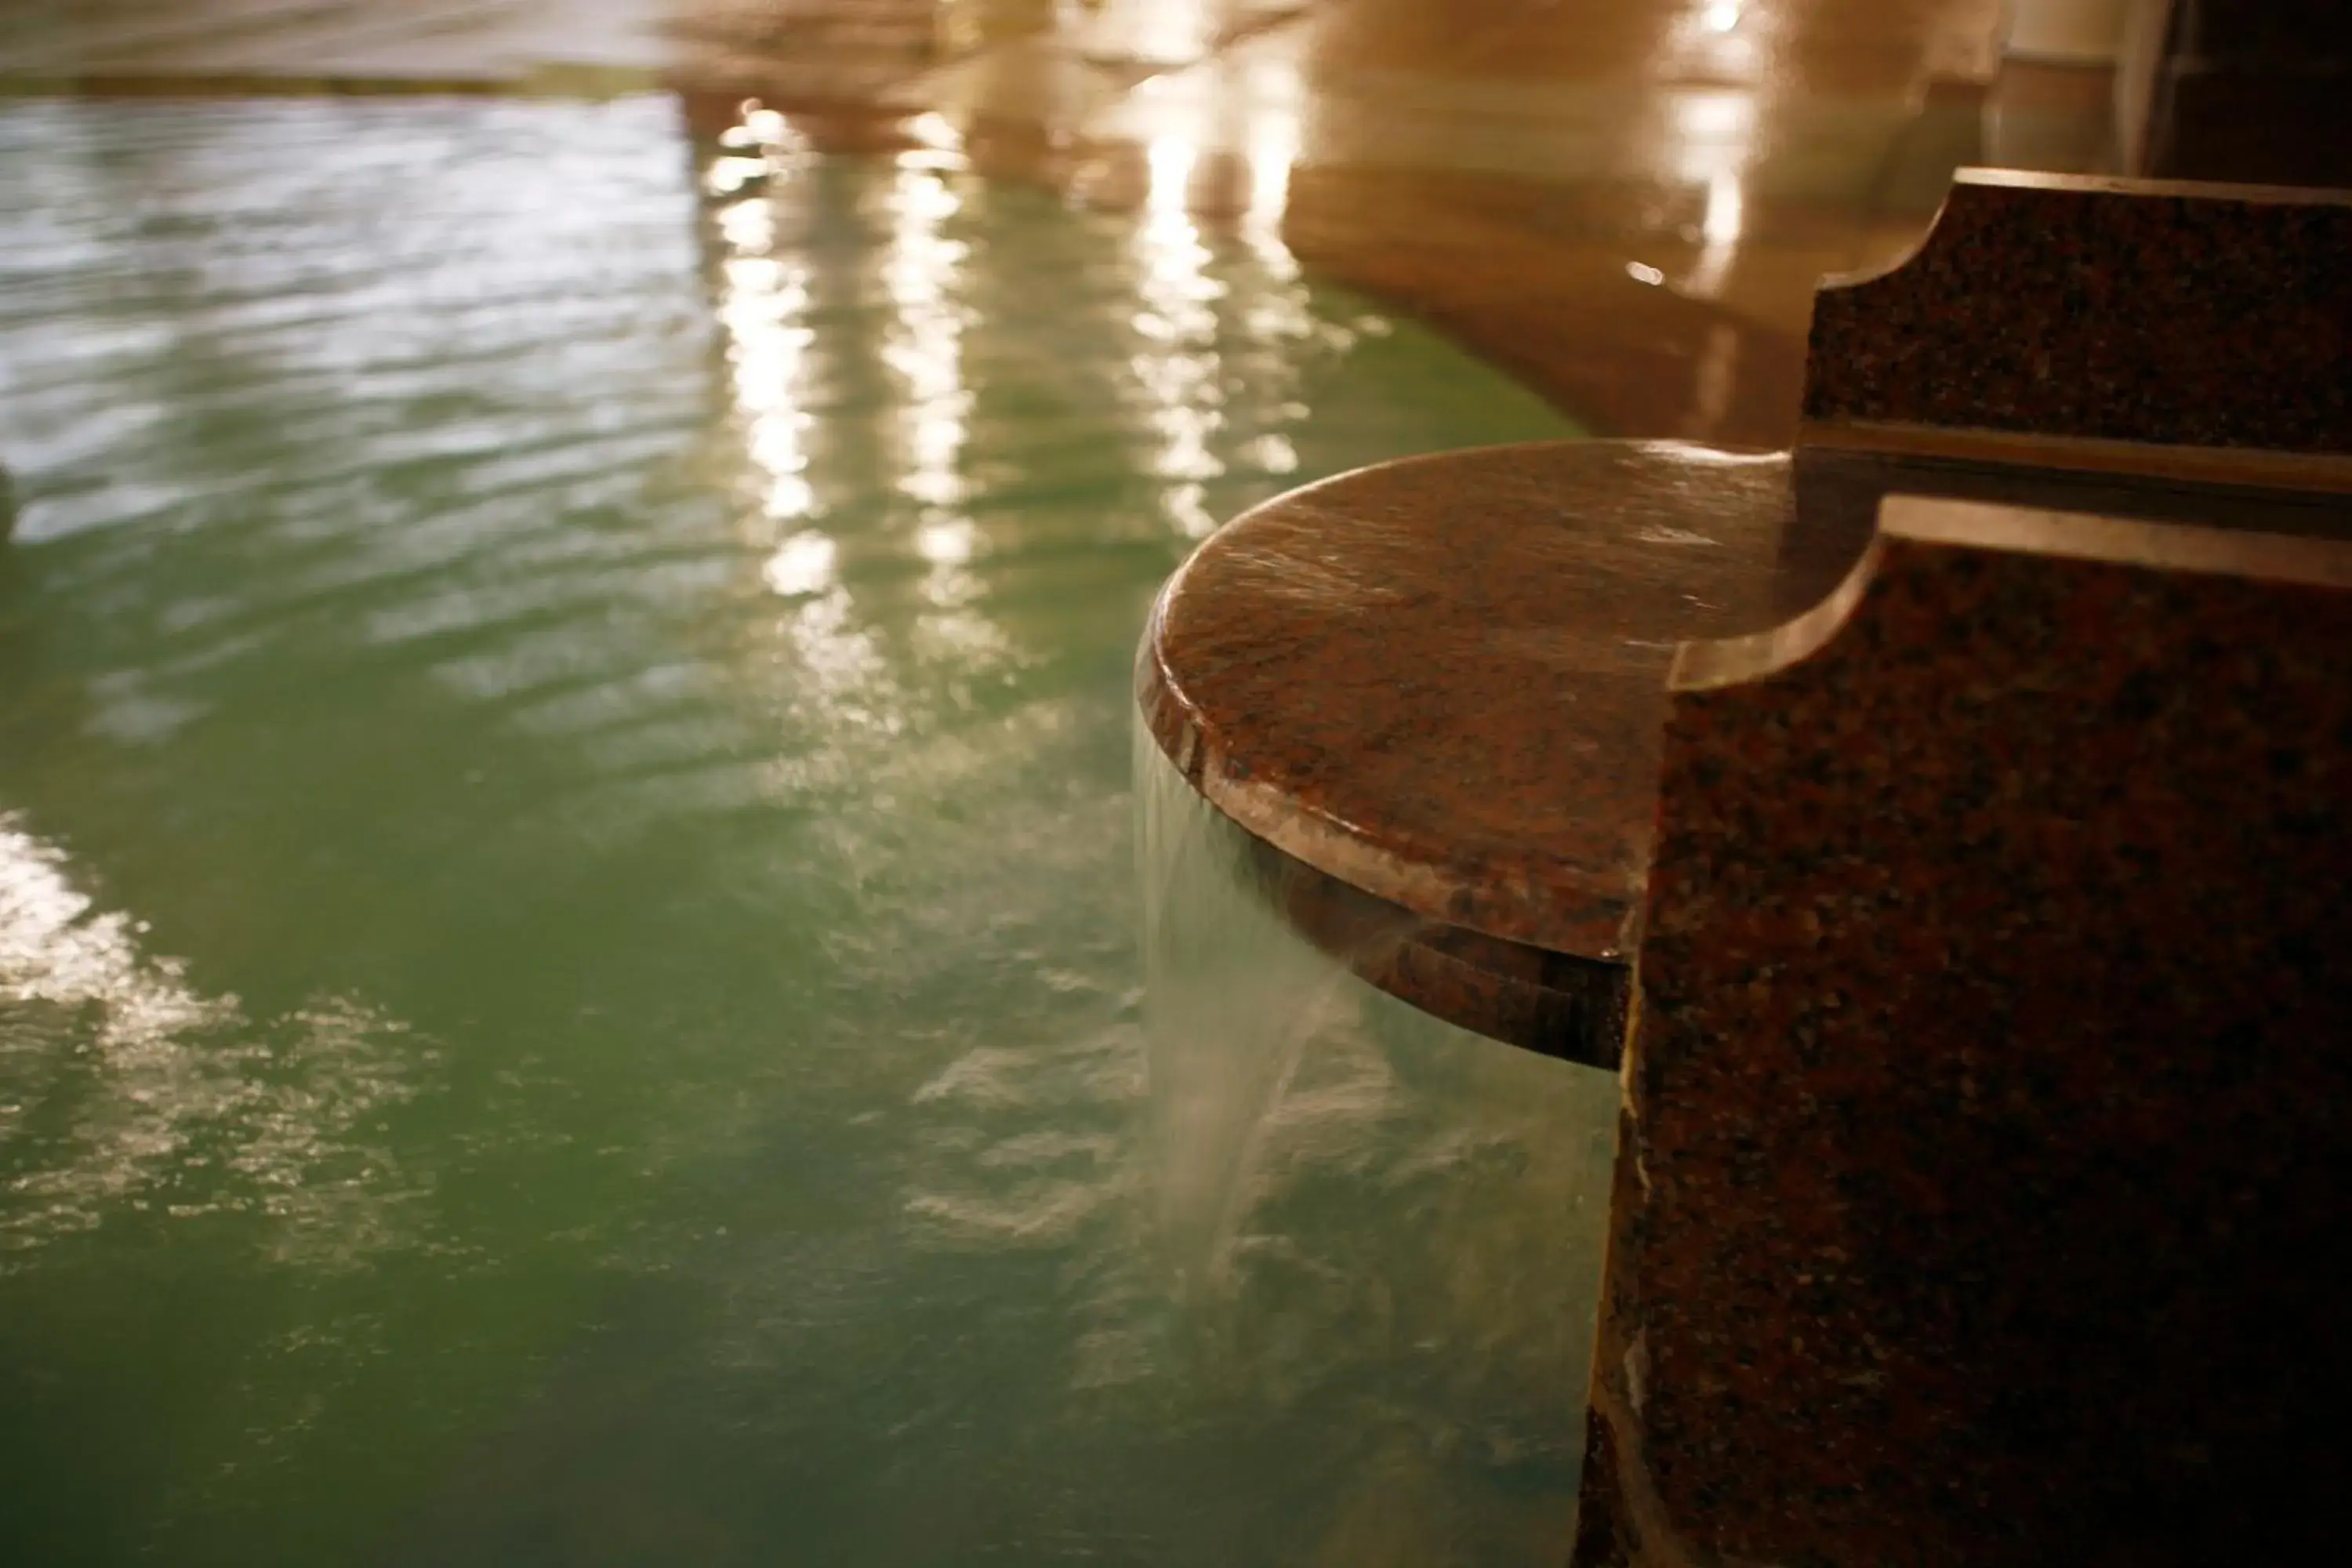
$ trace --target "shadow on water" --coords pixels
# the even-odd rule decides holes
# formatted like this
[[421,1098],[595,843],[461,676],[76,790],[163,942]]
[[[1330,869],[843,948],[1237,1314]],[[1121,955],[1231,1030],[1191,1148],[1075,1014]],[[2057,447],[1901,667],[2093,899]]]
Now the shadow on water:
[[1544,1130],[1594,1091],[1566,1070],[1423,1034],[1352,997],[1300,1053],[1233,1219],[1217,1345],[1189,1346],[1152,1239],[1125,692],[1133,637],[1156,583],[1209,522],[1300,480],[1409,450],[1567,433],[1535,400],[1426,335],[1300,276],[1268,239],[1212,240],[1172,214],[1090,215],[961,174],[951,159],[815,160],[776,128],[762,178],[738,185],[661,97],[600,105],[474,100],[0,104],[0,434],[22,512],[0,566],[0,1434],[10,1539],[31,1561],[566,1563],[1379,1562],[1548,1560],[1570,1508],[1583,1321],[1554,1306],[1585,1265],[1556,1241],[1593,1152]]

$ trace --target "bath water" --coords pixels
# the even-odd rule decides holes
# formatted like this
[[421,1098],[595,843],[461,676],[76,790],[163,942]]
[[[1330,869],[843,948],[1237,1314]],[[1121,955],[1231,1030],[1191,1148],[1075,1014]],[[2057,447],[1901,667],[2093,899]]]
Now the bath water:
[[1270,930],[1196,807],[1146,776],[1161,837],[1199,845],[1158,889],[1168,948],[1148,1047],[1131,816],[1129,660],[1152,589],[1213,521],[1303,479],[1402,452],[1573,433],[1527,393],[1370,302],[1304,277],[1268,233],[1204,236],[1169,201],[1125,216],[972,178],[942,152],[856,160],[697,143],[665,97],[593,103],[471,99],[0,102],[0,447],[18,514],[0,560],[0,1533],[10,1563],[216,1564],[1357,1564],[1556,1562],[1570,1508],[1607,1082],[1436,1029]]

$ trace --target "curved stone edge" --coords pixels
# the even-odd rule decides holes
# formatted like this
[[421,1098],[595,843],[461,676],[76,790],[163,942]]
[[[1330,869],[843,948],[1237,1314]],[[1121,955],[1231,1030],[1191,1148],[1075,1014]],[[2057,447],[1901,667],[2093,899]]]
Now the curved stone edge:
[[[1398,860],[1304,816],[1297,802],[1264,786],[1248,784],[1214,765],[1199,721],[1159,659],[1160,609],[1183,574],[1181,568],[1155,603],[1137,653],[1135,688],[1140,717],[1159,750],[1243,840],[1260,890],[1296,932],[1372,986],[1447,1023],[1540,1055],[1613,1072],[1622,1062],[1631,978],[1627,964],[1543,949],[1456,925],[1377,895],[1299,855],[1274,835],[1329,853],[1339,844],[1365,877],[1393,887]],[[1442,880],[1430,875],[1422,879],[1443,893]]]
[[1506,941],[1421,917],[1284,853],[1227,818],[1228,828],[1248,840],[1248,858],[1258,888],[1291,929],[1370,984],[1444,1022],[1542,1056],[1614,1072],[1622,1062],[1632,974],[1627,966]]
[[1189,560],[1169,581],[1154,603],[1138,654],[1134,693],[1149,731],[1168,758],[1202,797],[1251,835],[1298,860],[1360,887],[1379,888],[1389,900],[1425,918],[1441,919],[1454,893],[1451,882],[1430,868],[1385,852],[1345,825],[1319,816],[1288,793],[1233,771],[1208,735],[1206,727],[1160,657],[1163,617],[1171,598],[1181,593],[1192,563]]
[[[1585,935],[1586,956],[1607,964],[1629,961],[1635,909],[1596,897],[1590,908],[1563,910],[1558,897],[1530,884],[1508,879],[1489,879],[1477,889],[1482,916],[1475,921],[1465,907],[1471,900],[1457,878],[1384,848],[1347,822],[1317,812],[1291,794],[1231,768],[1161,656],[1164,617],[1198,563],[1257,514],[1276,507],[1289,507],[1372,475],[1410,467],[1459,460],[1464,453],[1444,451],[1368,465],[1285,493],[1236,517],[1177,568],[1154,600],[1136,652],[1133,689],[1139,710],[1160,749],[1201,795],[1252,836],[1308,867],[1431,921],[1511,947],[1549,952],[1505,931],[1554,930]],[[1506,446],[1475,449],[1491,453],[1517,449]],[[1643,442],[1633,446],[1685,445]]]

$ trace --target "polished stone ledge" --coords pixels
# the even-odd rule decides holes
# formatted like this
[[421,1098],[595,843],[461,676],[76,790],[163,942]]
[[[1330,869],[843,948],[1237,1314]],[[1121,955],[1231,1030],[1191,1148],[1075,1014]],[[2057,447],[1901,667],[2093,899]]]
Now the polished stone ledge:
[[[1292,493],[1239,518],[1205,544],[1162,592],[1138,657],[1137,694],[1155,740],[1206,799],[1289,863],[1429,923],[1422,944],[1470,943],[1491,994],[1428,1009],[1520,1045],[1543,998],[1523,994],[1544,953],[1622,967],[1638,946],[1648,885],[1670,672],[1681,643],[1764,632],[1824,600],[1865,549],[1880,499],[1904,491],[2320,538],[2352,535],[2352,497],[1868,449],[1806,449],[1792,456],[1661,443],[1580,442],[1475,450],[1378,466]],[[1607,1047],[1577,1047],[1578,1059],[1614,1059]]]

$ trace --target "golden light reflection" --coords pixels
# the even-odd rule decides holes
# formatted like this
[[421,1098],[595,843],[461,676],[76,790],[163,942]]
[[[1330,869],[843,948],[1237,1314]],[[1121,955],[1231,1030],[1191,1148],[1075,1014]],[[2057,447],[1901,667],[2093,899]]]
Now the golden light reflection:
[[[885,227],[859,283],[861,306],[879,305],[874,351],[889,390],[877,407],[856,406],[827,416],[817,403],[815,298],[832,283],[816,260],[780,237],[780,224],[799,219],[814,194],[802,183],[806,143],[779,117],[755,108],[719,138],[732,157],[755,147],[766,174],[756,189],[720,209],[720,320],[727,332],[734,402],[744,428],[745,448],[764,489],[761,517],[770,552],[760,566],[761,585],[792,606],[777,626],[797,694],[833,724],[897,736],[908,721],[890,653],[862,617],[844,561],[853,548],[866,559],[885,541],[863,534],[854,540],[825,521],[831,509],[867,497],[873,479],[856,460],[870,451],[884,464],[884,483],[920,508],[912,546],[928,566],[921,591],[928,604],[914,630],[919,647],[967,664],[1001,649],[1002,635],[976,611],[980,583],[970,563],[979,551],[964,470],[972,395],[964,376],[968,247],[948,231],[964,205],[957,181],[965,167],[954,127],[936,113],[919,117],[910,126],[919,145],[896,158],[875,207]],[[812,463],[813,453],[850,459],[846,475]],[[776,777],[777,787],[799,787],[793,769]],[[851,420],[851,427],[830,432],[825,417]]]
[[1706,298],[1721,293],[1743,240],[1747,223],[1745,178],[1753,155],[1758,110],[1756,96],[1742,89],[1685,91],[1667,99],[1665,108],[1678,175],[1697,186],[1704,205],[1697,235],[1703,249],[1679,284],[1684,291]]
[[1751,25],[1748,6],[1738,0],[1706,0],[1679,20],[1667,36],[1671,68],[1678,79],[1756,80],[1765,60],[1756,34],[1764,30]]
[[965,205],[954,180],[963,168],[945,121],[932,114],[927,151],[900,157],[890,194],[891,239],[882,278],[894,315],[882,358],[901,384],[899,491],[924,507],[914,538],[915,550],[929,566],[921,590],[930,607],[917,624],[917,645],[924,654],[966,666],[984,661],[1003,651],[1003,635],[973,607],[981,584],[969,564],[977,551],[978,530],[961,510],[971,498],[963,468],[974,396],[965,379],[965,335],[969,325],[965,272],[971,247],[944,232]]
[[802,525],[818,514],[821,501],[811,478],[810,442],[817,422],[811,409],[809,353],[816,335],[808,321],[813,279],[808,265],[777,245],[775,173],[790,177],[805,149],[781,114],[748,104],[741,122],[720,133],[721,145],[751,153],[763,174],[760,190],[720,209],[717,224],[727,251],[721,261],[719,319],[727,334],[733,400],[745,428],[745,447],[762,485],[758,511],[767,525],[783,531],[761,571],[765,584],[781,597],[804,598],[821,595],[834,584],[835,544],[827,535]]
[[950,568],[963,565],[972,558],[976,531],[969,519],[959,519],[928,523],[919,530],[917,537],[918,553],[936,567]]
[[1195,233],[1189,213],[1190,186],[1200,160],[1200,149],[1195,140],[1169,132],[1156,137],[1147,145],[1146,155],[1150,175],[1145,202],[1156,226],[1168,232]]
[[1132,325],[1144,345],[1129,362],[1144,397],[1146,421],[1158,440],[1150,471],[1174,483],[1163,500],[1171,519],[1187,534],[1199,537],[1214,526],[1200,485],[1226,472],[1210,445],[1223,421],[1216,302],[1225,290],[1209,273],[1212,254],[1189,210],[1192,180],[1200,162],[1200,146],[1189,137],[1167,134],[1153,138],[1145,150],[1150,174],[1145,217],[1136,237],[1139,305]]
[[1707,0],[1682,16],[1669,35],[1656,69],[1662,79],[1752,85],[1676,89],[1663,98],[1667,166],[1704,205],[1696,234],[1702,250],[1675,285],[1682,292],[1709,298],[1722,295],[1738,254],[1747,226],[1747,178],[1756,155],[1762,95],[1770,86],[1763,78],[1759,39],[1744,0]]
[[961,156],[963,145],[961,135],[946,117],[936,111],[925,111],[906,123],[905,130],[917,142],[932,152]]
[[1294,443],[1287,437],[1271,432],[1254,440],[1248,447],[1248,455],[1254,466],[1269,474],[1285,475],[1295,473],[1300,466],[1300,458]]
[[1247,188],[1241,226],[1245,233],[1276,237],[1290,201],[1292,172],[1307,153],[1308,99],[1294,58],[1242,52],[1212,59],[1194,69],[1157,75],[1140,83],[1104,116],[1097,129],[1102,135],[1160,151],[1160,162],[1152,164],[1150,192],[1163,204],[1180,205],[1193,168],[1175,169],[1188,147],[1193,166],[1210,158],[1236,160],[1245,171]]
[[1668,129],[1673,140],[1673,162],[1682,178],[1701,182],[1726,171],[1737,172],[1748,163],[1757,125],[1758,106],[1754,97],[1742,89],[1683,89],[1665,99]]
[[762,566],[762,575],[769,587],[781,596],[791,598],[807,597],[822,593],[833,584],[836,548],[832,539],[813,530],[787,537]]
[[[330,1268],[356,1266],[368,1252],[399,1239],[402,1218],[427,1189],[368,1137],[387,1110],[415,1096],[438,1061],[398,1024],[345,998],[325,997],[280,1018],[256,1023],[233,995],[205,995],[189,982],[184,963],[142,952],[145,925],[119,911],[102,911],[76,884],[64,854],[0,816],[0,1137],[14,1155],[0,1185],[0,1253],[36,1247],[131,1213],[173,1220],[237,1213],[268,1220],[268,1252],[279,1262]],[[36,1110],[64,1111],[34,1131]]]
[[1282,239],[1283,224],[1289,206],[1292,174],[1299,156],[1301,141],[1298,114],[1294,105],[1287,112],[1268,112],[1254,118],[1247,137],[1249,198],[1241,226],[1244,238],[1279,279],[1297,278],[1297,262]]
[[[723,263],[724,292],[719,315],[733,342],[731,356],[736,405],[747,423],[746,447],[766,483],[761,509],[765,517],[784,523],[813,514],[817,500],[808,478],[807,436],[814,421],[804,406],[805,355],[814,333],[803,323],[809,300],[806,267],[755,254],[738,254]],[[767,219],[765,203],[738,203],[730,218],[747,207]]]
[[[1206,485],[1227,471],[1213,443],[1232,427],[1225,396],[1227,383],[1245,380],[1254,417],[1286,424],[1307,417],[1307,408],[1287,392],[1300,375],[1300,344],[1318,339],[1342,352],[1354,336],[1347,328],[1317,322],[1284,232],[1309,137],[1297,62],[1287,56],[1241,50],[1186,71],[1164,73],[1139,85],[1113,112],[1108,125],[1145,150],[1144,217],[1135,241],[1139,350],[1129,363],[1147,430],[1156,446],[1149,465],[1164,480],[1161,507],[1171,525],[1188,536],[1203,536],[1217,525]],[[1223,196],[1236,173],[1240,200],[1232,230],[1250,275],[1237,308],[1229,309],[1213,253],[1192,213],[1195,199]],[[1269,475],[1287,475],[1299,466],[1297,447],[1285,434],[1262,427],[1232,454],[1233,460]]]
[[1164,66],[1192,62],[1207,53],[1216,38],[1216,0],[1096,0],[1097,15],[1089,26],[1089,52]]
[[722,155],[713,160],[706,174],[705,184],[711,195],[722,196],[731,195],[762,183],[769,172],[765,159],[752,156]]
[[980,608],[981,581],[956,552],[971,548],[969,525],[960,531],[952,525],[938,525],[925,530],[924,553],[935,556],[921,590],[930,605],[918,622],[915,645],[923,657],[950,663],[970,673],[1003,663],[1012,651],[1005,635]]
[[786,624],[786,634],[827,718],[889,736],[900,732],[905,725],[886,657],[872,634],[857,626],[848,592],[837,584],[804,602]]
[[1706,204],[1700,229],[1703,248],[1685,282],[1685,291],[1710,298],[1720,293],[1738,248],[1745,225],[1745,195],[1739,174],[1727,170],[1711,176],[1707,184]]
[[749,151],[751,155],[764,158],[768,148],[788,145],[793,136],[789,124],[780,112],[762,107],[754,102],[744,105],[741,121],[722,132],[719,137],[720,144],[735,151]]
[[933,158],[911,153],[899,158],[889,195],[890,241],[881,265],[881,279],[894,316],[882,350],[883,361],[901,385],[898,441],[902,471],[898,485],[901,492],[930,508],[954,508],[967,497],[961,471],[971,398],[963,378],[964,308],[961,302],[961,272],[969,250],[962,243],[945,237],[944,226],[962,209],[962,198]]
[[956,518],[925,523],[919,529],[916,540],[917,552],[929,564],[922,590],[927,600],[937,608],[955,610],[975,597],[979,583],[969,566],[976,552],[977,529],[970,519]]

